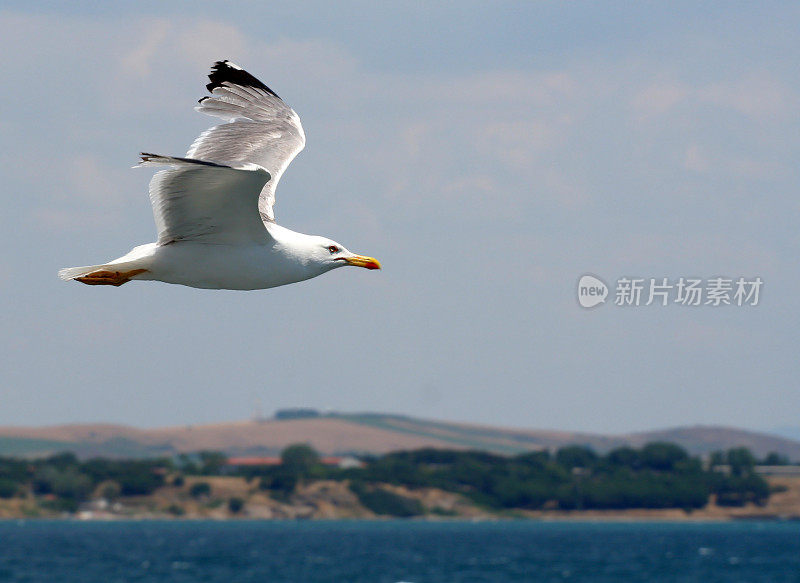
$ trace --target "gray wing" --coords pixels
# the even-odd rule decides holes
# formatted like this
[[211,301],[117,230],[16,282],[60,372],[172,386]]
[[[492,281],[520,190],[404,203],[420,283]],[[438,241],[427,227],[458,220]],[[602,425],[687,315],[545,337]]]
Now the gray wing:
[[187,154],[188,158],[204,160],[220,161],[226,164],[251,163],[266,169],[271,177],[261,191],[258,201],[258,208],[263,221],[274,222],[275,189],[284,170],[305,145],[305,136],[298,115],[263,83],[233,63],[226,60],[214,63],[209,78],[211,82],[206,86],[212,95],[201,99],[195,110],[230,121],[205,131],[193,143]]
[[236,245],[263,244],[270,238],[256,210],[259,194],[271,175],[262,167],[249,163],[232,166],[213,162],[143,153],[140,166],[172,166],[167,170],[163,170],[155,174],[150,183],[150,195],[158,236],[158,245],[165,245],[177,241],[198,241],[206,243]]

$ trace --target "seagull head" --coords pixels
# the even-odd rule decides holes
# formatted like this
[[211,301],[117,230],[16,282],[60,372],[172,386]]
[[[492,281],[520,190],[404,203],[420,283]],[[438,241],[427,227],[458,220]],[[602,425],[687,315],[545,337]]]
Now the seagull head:
[[374,258],[353,253],[340,244],[330,239],[322,237],[315,237],[312,250],[313,254],[313,261],[319,265],[329,269],[350,265],[351,266],[361,267],[372,270],[381,268],[380,262]]
[[277,244],[276,248],[288,258],[291,257],[294,263],[300,266],[303,272],[303,278],[314,277],[336,268],[350,265],[373,270],[382,268],[379,261],[371,257],[361,255],[351,252],[341,244],[326,237],[314,235],[308,235],[289,230],[271,222],[268,226],[270,234]]

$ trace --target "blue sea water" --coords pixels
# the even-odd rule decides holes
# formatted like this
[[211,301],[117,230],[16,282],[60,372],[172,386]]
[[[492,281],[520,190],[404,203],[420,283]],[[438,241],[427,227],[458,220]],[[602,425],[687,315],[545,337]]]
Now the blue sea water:
[[278,522],[142,521],[136,522],[0,521],[0,581],[64,583],[167,582],[281,582],[460,583],[528,581],[535,582],[800,582],[800,523],[589,523],[516,521],[487,523],[390,521]]

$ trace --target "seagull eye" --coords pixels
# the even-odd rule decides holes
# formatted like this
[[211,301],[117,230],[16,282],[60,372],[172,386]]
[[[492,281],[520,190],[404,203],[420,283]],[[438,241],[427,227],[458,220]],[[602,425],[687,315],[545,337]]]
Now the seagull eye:
[[331,245],[327,247],[327,248],[331,254],[337,253],[339,250],[339,248],[335,245]]

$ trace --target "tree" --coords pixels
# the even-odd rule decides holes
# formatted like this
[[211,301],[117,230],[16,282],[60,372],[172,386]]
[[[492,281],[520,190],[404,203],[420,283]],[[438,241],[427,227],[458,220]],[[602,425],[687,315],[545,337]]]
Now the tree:
[[294,444],[285,448],[281,454],[282,466],[291,474],[303,477],[309,476],[315,468],[320,467],[320,458],[316,451],[308,444]]
[[47,464],[35,474],[33,482],[33,491],[37,494],[52,494],[60,498],[71,500],[77,503],[87,498],[92,489],[93,483],[90,477],[85,474],[78,472],[76,468],[67,466],[62,469]]
[[14,481],[7,478],[0,478],[0,498],[12,498],[16,494],[19,489],[20,484]]
[[120,494],[123,496],[148,495],[164,483],[163,469],[165,465],[164,460],[113,460],[102,458],[96,458],[83,463],[80,469],[90,476],[96,484],[111,479],[120,485]]
[[731,448],[727,452],[727,460],[731,471],[731,475],[736,476],[743,476],[752,475],[754,472],[756,460],[755,456],[745,447]]
[[781,466],[786,465],[790,465],[790,461],[788,457],[784,455],[780,454],[776,452],[770,452],[765,458],[763,462],[766,465],[779,465]]
[[112,480],[109,480],[102,483],[97,487],[99,491],[101,496],[107,500],[114,500],[118,498],[121,493],[121,489],[120,485],[116,482]]
[[34,475],[32,481],[32,490],[34,494],[42,495],[53,494],[53,483],[59,472],[54,466],[45,465],[37,470]]
[[68,467],[75,467],[79,463],[76,454],[69,452],[62,452],[48,457],[44,461],[47,465],[55,467],[58,469],[62,470]]
[[233,514],[237,514],[243,509],[245,502],[242,498],[238,497],[231,497],[228,502],[228,507],[229,511]]
[[685,449],[673,443],[661,442],[653,442],[644,446],[641,451],[641,459],[643,466],[651,469],[663,471],[672,471],[678,463],[690,458]]
[[362,505],[376,514],[407,518],[420,515],[424,513],[424,508],[420,501],[414,498],[401,495],[379,487],[368,487],[359,482],[353,482],[350,486],[351,491],[355,493]]
[[192,455],[184,453],[178,454],[178,467],[184,474],[189,475],[194,475],[199,473],[199,467]]
[[759,505],[763,505],[768,499],[770,494],[769,485],[762,477],[754,474],[743,476],[729,476],[724,479],[718,484],[716,489],[717,497],[717,504],[721,506],[743,506],[749,502]]
[[7,479],[19,483],[26,482],[30,477],[30,463],[25,460],[6,457],[0,457],[0,478]]
[[227,460],[227,456],[223,453],[215,451],[203,451],[199,453],[201,464],[200,473],[203,475],[219,475],[221,469],[225,464]]
[[209,496],[211,493],[211,486],[206,482],[196,482],[191,486],[189,491],[190,495],[194,498],[199,498]]
[[718,466],[725,465],[726,461],[726,457],[724,452],[718,450],[712,452],[709,456],[709,469],[713,469]]
[[606,461],[613,466],[619,466],[637,469],[642,466],[642,461],[640,452],[633,448],[628,446],[624,446],[611,450],[606,456]]
[[281,501],[286,501],[294,491],[297,485],[298,479],[296,475],[288,473],[284,468],[276,468],[260,478],[259,484],[259,488],[265,490],[269,490],[272,497]]
[[560,448],[556,453],[556,462],[569,469],[576,468],[588,468],[592,467],[598,458],[597,454],[590,448],[586,446],[573,445]]
[[542,450],[538,451],[528,452],[517,455],[514,459],[518,462],[532,467],[541,468],[546,466],[551,460],[551,456],[549,450]]

